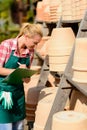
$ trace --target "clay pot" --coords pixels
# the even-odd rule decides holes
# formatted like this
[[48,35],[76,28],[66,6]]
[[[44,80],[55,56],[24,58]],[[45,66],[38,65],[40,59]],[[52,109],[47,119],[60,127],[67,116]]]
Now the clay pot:
[[42,1],[38,1],[37,3],[36,12],[36,19],[39,21],[43,21],[43,2]]
[[52,128],[52,130],[86,130],[87,128],[87,116],[84,114],[79,112],[71,111],[60,111],[62,112],[57,112],[57,113],[53,115]]
[[46,88],[42,89],[39,96],[37,108],[35,113],[35,117],[34,128],[32,129],[37,130],[44,130],[44,128],[46,124],[46,122],[47,120],[52,106],[55,96],[56,93],[58,88],[56,87],[48,87],[50,88]]
[[72,80],[78,83],[87,83],[87,71],[74,70],[73,71],[73,75]]
[[71,28],[69,27],[65,27],[67,28],[54,28],[52,32],[51,37],[49,41],[49,46],[48,51],[49,59],[50,71],[64,71],[70,55],[75,39],[75,36]]
[[43,2],[44,7],[45,5],[49,5],[50,0],[42,0]]
[[72,68],[76,70],[80,70],[87,71],[87,59],[86,61],[87,55],[87,38],[76,38],[75,43],[75,50],[74,55],[73,64]]
[[43,2],[43,21],[49,21],[49,12],[50,14],[49,7],[49,1],[51,0],[42,0]]
[[72,80],[76,82],[83,83],[87,83],[87,59],[86,61],[87,57],[87,38],[76,38],[75,45],[75,50],[74,55],[72,68],[73,70],[73,75]]
[[39,92],[40,91],[37,86],[38,81],[40,76],[40,74],[35,74],[37,75],[32,76],[30,82],[28,83],[24,83],[25,99],[26,103],[29,104],[37,104]]
[[37,52],[41,52],[40,51],[43,47],[47,40],[48,41],[50,37],[51,36],[43,36],[41,40],[37,45],[35,49],[36,49]]
[[60,6],[61,2],[60,0],[50,0],[49,4],[51,8],[51,9],[55,9],[56,7]]

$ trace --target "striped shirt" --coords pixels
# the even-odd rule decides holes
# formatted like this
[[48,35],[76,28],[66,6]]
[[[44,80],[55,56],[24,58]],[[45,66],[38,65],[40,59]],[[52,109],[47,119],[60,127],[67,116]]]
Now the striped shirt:
[[[4,40],[0,45],[0,66],[3,67],[3,66],[8,60],[12,51],[12,50],[16,50],[15,51],[14,55],[18,57],[19,57],[18,53],[17,52],[17,38],[11,38],[13,39]],[[27,49],[26,49],[24,53],[23,52],[22,57],[26,57],[27,54],[31,55],[30,56],[30,63],[31,65],[34,55],[34,50],[30,51]]]

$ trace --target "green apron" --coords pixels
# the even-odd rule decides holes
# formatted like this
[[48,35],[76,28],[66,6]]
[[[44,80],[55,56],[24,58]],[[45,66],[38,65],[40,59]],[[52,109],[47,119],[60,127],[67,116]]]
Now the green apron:
[[[9,85],[6,83],[2,83],[2,80],[6,77],[4,76],[0,76],[0,91],[12,92],[12,95],[13,105],[12,109],[8,110],[9,109],[4,109],[0,101],[0,123],[8,123],[15,122],[21,120],[23,120],[25,117],[25,112],[26,114],[25,109],[25,100],[24,91],[23,84],[21,85],[15,85],[17,86],[13,85]],[[16,63],[19,62],[22,64],[26,64],[26,66],[29,66],[30,62],[30,59],[28,54],[26,58],[22,57],[24,58],[14,56],[14,52],[13,50],[10,56],[10,57],[7,62],[4,66],[6,68],[10,68],[14,69],[18,68],[19,65]]]

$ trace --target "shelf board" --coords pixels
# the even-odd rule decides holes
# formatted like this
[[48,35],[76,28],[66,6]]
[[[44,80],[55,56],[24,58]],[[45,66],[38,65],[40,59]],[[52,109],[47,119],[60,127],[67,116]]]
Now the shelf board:
[[87,83],[78,83],[73,81],[72,79],[72,75],[68,73],[64,74],[64,75],[69,83],[70,83],[75,87],[86,96],[87,96]]

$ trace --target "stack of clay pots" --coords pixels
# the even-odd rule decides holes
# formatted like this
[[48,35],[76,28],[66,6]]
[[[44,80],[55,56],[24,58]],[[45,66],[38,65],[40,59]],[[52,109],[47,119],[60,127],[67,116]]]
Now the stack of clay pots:
[[67,21],[68,20],[73,20],[72,17],[72,2],[73,4],[72,0],[62,0],[62,19]]
[[86,130],[87,128],[87,115],[86,115],[83,113],[72,111],[60,111],[62,112],[58,112],[53,115],[52,128],[52,130]]
[[36,18],[38,21],[53,22],[57,22],[62,14],[62,10],[61,1],[59,0],[41,0],[43,1],[39,1],[37,4],[36,11]]
[[39,21],[49,21],[50,20],[49,17],[50,16],[49,13],[49,0],[41,0],[43,1],[39,1],[37,2],[36,13],[36,19]]
[[43,21],[49,22],[50,18],[50,13],[49,4],[50,0],[42,0],[43,4]]
[[50,8],[50,22],[57,22],[62,14],[61,15],[62,10],[61,1],[59,0],[50,0],[49,6]]
[[26,107],[26,119],[29,121],[34,121],[35,119],[35,112],[38,100],[38,95],[39,97],[40,88],[39,90],[37,86],[38,80],[40,75],[38,74],[36,75],[35,75],[31,77],[31,81],[28,83],[24,83],[25,98],[25,101],[26,105],[25,103]]
[[75,45],[75,49],[73,61],[73,66],[72,67],[73,71],[73,75],[72,80],[79,83],[87,83],[87,38],[76,38]]
[[64,21],[71,20],[81,20],[83,17],[87,7],[87,0],[61,0],[62,2],[62,20],[66,20]]
[[43,3],[44,2],[41,1],[37,2],[36,13],[36,19],[39,21],[43,21]]
[[36,8],[37,16],[37,20],[45,21],[50,22],[57,22],[60,18],[60,16],[62,16],[62,20],[66,20],[64,21],[71,20],[81,20],[83,17],[87,7],[87,0],[41,0],[43,1],[39,1],[37,4],[37,10]]
[[64,71],[70,55],[71,53],[72,48],[75,40],[75,37],[73,32],[71,28],[69,27],[65,27],[63,28],[54,28],[51,35],[49,42],[48,52],[49,58],[49,65],[50,71],[54,71],[58,72],[58,71],[62,72]]

